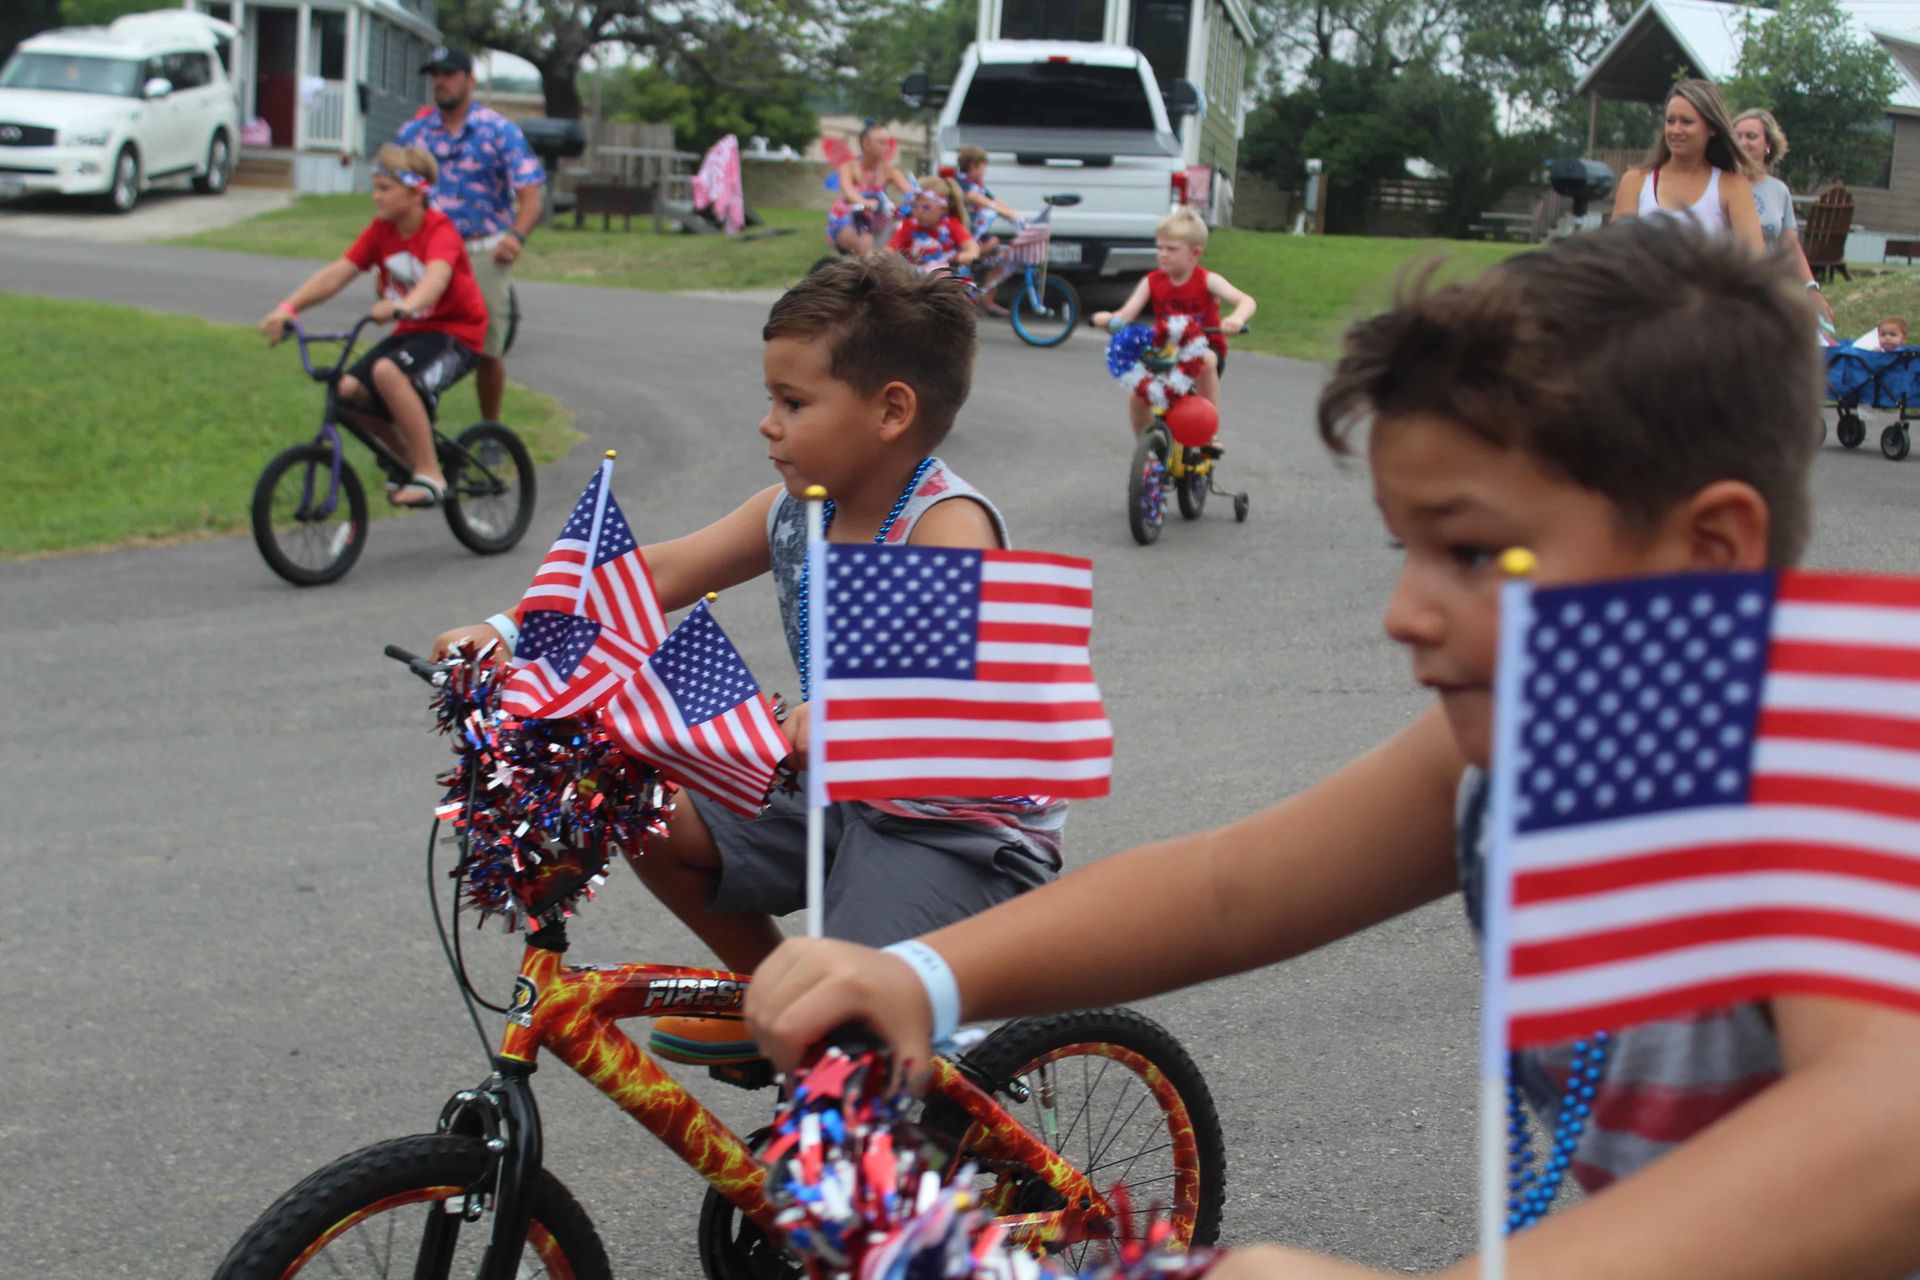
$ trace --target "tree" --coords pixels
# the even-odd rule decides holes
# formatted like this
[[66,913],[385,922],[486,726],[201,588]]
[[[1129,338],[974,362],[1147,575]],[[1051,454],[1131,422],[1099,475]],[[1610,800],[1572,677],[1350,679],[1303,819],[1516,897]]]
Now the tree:
[[1890,150],[1892,137],[1881,128],[1886,106],[1899,84],[1899,75],[1885,49],[1873,37],[1858,33],[1834,0],[1781,0],[1770,18],[1744,20],[1742,50],[1735,77],[1726,87],[1728,99],[1741,107],[1762,106],[1772,111],[1791,143],[1780,173],[1789,186],[1806,190],[1836,175],[1849,182],[1879,183]]
[[885,119],[897,115],[901,108],[899,82],[909,71],[924,70],[934,84],[951,84],[965,51],[977,32],[978,0],[940,0],[926,5],[889,3],[884,0],[848,12],[841,43],[833,52],[840,105],[857,115]]
[[1417,122],[1416,154],[1438,170],[1447,183],[1445,206],[1432,228],[1442,235],[1463,236],[1481,213],[1517,185],[1537,180],[1554,145],[1551,127],[1543,125],[1522,133],[1503,132],[1497,127],[1495,98],[1483,84],[1444,74],[1425,64],[1411,68],[1395,82],[1387,105],[1395,118]]
[[126,14],[146,12],[162,6],[155,0],[58,0],[59,15],[63,24],[71,26],[105,25]]
[[805,148],[818,134],[818,118],[809,103],[816,81],[791,63],[780,46],[761,30],[737,27],[716,29],[663,54],[653,65],[612,74],[603,85],[603,108],[608,118],[671,124],[678,147],[702,151],[724,134],[767,137],[772,144]]
[[0,6],[0,61],[9,56],[16,45],[29,36],[59,24],[59,12],[57,0],[17,0]]

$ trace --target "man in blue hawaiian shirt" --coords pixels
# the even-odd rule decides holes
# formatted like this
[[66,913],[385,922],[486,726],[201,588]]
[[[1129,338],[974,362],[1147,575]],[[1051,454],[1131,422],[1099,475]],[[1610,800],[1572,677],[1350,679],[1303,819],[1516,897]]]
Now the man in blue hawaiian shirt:
[[474,376],[481,415],[485,420],[498,420],[506,376],[503,358],[509,315],[509,272],[540,217],[545,171],[518,126],[491,109],[474,103],[473,58],[464,50],[441,45],[432,50],[420,71],[430,77],[434,109],[425,109],[397,132],[397,142],[429,150],[438,163],[438,179],[433,189],[433,205],[447,216],[465,241],[469,260],[486,302],[491,320]]

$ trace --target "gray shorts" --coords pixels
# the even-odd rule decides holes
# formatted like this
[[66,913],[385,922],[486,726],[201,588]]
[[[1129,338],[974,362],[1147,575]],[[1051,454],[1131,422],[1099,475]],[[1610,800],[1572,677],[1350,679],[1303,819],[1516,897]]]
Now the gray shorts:
[[496,235],[467,242],[469,261],[475,281],[483,297],[489,313],[489,325],[480,355],[496,359],[503,355],[511,307],[509,292],[511,267],[494,261],[492,250],[501,237]]
[[[857,802],[836,802],[825,810],[825,934],[876,947],[923,934],[984,910],[1055,878],[1060,867],[1019,843],[1014,833],[972,824],[897,817]],[[715,913],[758,911],[783,916],[805,908],[805,788],[795,795],[777,794],[763,814],[748,820],[692,792],[685,793],[711,832],[721,860],[721,875],[708,907]]]

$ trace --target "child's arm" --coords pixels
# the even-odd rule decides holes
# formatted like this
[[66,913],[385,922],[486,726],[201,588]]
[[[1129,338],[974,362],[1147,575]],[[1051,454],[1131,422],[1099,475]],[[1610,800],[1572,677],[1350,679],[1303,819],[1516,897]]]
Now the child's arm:
[[320,268],[311,275],[260,321],[257,328],[275,344],[285,338],[285,324],[300,311],[319,304],[333,297],[360,273],[360,267],[343,257]]
[[841,198],[854,208],[859,209],[870,207],[871,202],[867,201],[862,194],[856,179],[856,163],[852,158],[841,165],[838,171],[840,186]]
[[[1229,825],[1121,853],[926,937],[956,975],[964,1020],[985,1020],[1124,1002],[1250,969],[1302,953],[1435,899],[1458,884],[1452,849],[1455,792],[1464,766],[1444,718],[1436,708],[1384,745],[1297,796]],[[896,1061],[927,1062],[931,1013],[925,990],[905,963],[845,942],[803,939],[786,942],[758,970],[745,1007],[750,1030],[777,1062],[787,1066],[829,1029],[855,1018],[869,1023],[896,1051]]]
[[905,255],[912,243],[912,224],[910,220],[903,219],[895,227],[887,246],[889,250],[899,254]]
[[955,259],[956,265],[967,265],[976,261],[980,254],[980,246],[962,222],[958,219],[950,218],[958,247]]
[[1222,319],[1221,328],[1224,333],[1234,334],[1242,331],[1257,309],[1257,305],[1251,296],[1231,284],[1217,273],[1208,272],[1207,282],[1210,294],[1220,302],[1233,308],[1231,313]]
[[[766,516],[783,487],[776,484],[754,495],[727,515],[692,534],[641,548],[653,581],[663,614],[691,605],[709,591],[721,591],[770,571],[770,551],[766,534]],[[435,637],[431,651],[435,660],[445,657],[466,643],[476,649],[501,638],[500,632],[487,622],[455,627]]]
[[1090,321],[1094,327],[1108,327],[1114,319],[1123,323],[1131,323],[1141,315],[1148,304],[1151,295],[1147,277],[1143,276],[1123,305],[1114,312],[1095,312]]
[[436,259],[427,263],[420,282],[401,300],[379,299],[369,312],[377,322],[385,323],[402,314],[423,315],[431,310],[450,284],[453,274],[453,265],[446,260]]

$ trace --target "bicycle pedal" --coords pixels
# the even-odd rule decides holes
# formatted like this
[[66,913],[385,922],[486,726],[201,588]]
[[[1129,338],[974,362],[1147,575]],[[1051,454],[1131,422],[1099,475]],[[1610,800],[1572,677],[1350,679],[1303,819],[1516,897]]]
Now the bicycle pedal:
[[1224,455],[1224,447],[1216,444],[1201,445],[1200,452],[1209,459],[1217,460]]
[[772,1086],[776,1081],[776,1075],[772,1063],[766,1059],[758,1059],[741,1063],[716,1064],[708,1068],[709,1077],[745,1090],[754,1091]]

